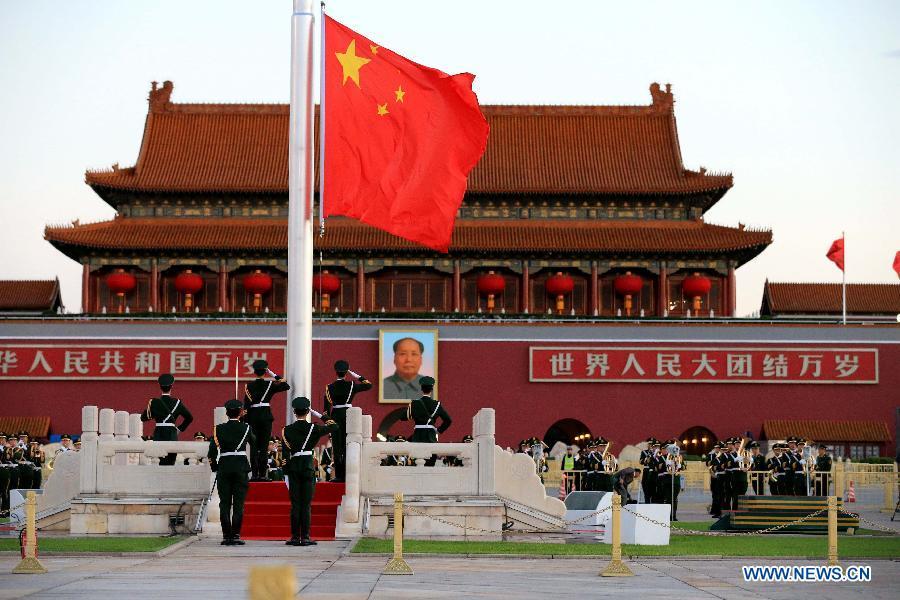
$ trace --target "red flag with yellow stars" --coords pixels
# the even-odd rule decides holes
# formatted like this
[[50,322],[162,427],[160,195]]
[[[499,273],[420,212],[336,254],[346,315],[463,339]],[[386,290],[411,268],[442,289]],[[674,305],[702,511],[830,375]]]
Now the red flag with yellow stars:
[[465,192],[467,176],[485,151],[489,128],[471,88],[474,76],[467,73],[450,76],[438,70],[417,64],[377,44],[326,16],[325,27],[325,107],[324,216],[344,215],[441,252],[448,251],[455,218]]

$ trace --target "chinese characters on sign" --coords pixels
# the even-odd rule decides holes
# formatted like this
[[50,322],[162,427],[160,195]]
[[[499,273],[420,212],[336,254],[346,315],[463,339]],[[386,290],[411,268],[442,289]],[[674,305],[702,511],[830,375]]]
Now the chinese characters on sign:
[[234,379],[236,365],[241,379],[252,375],[252,363],[258,359],[266,359],[275,372],[282,372],[285,350],[283,346],[193,345],[167,346],[131,345],[125,344],[95,345],[22,344],[18,345],[0,345],[0,379],[112,379],[153,380],[163,373],[170,373],[181,379],[213,381],[225,381]]
[[684,382],[709,383],[839,383],[878,384],[878,349],[842,348],[766,348],[686,347],[530,347],[530,382]]

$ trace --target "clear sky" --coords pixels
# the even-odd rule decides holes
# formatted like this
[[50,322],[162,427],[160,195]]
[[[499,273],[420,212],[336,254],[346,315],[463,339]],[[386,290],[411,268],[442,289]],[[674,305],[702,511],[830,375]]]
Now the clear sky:
[[[848,281],[898,282],[890,266],[900,241],[900,2],[889,0],[834,1],[672,2],[457,0],[452,2],[336,0],[328,5],[329,14],[372,39],[419,62],[450,72],[472,71],[481,103],[540,104],[648,104],[650,82],[672,82],[684,165],[734,172],[735,186],[706,216],[709,223],[771,227],[776,242],[738,273],[738,312],[745,315],[759,308],[763,281],[840,281],[840,271],[823,257],[832,240],[846,229]],[[135,163],[141,138],[151,80],[173,80],[175,102],[288,102],[291,0],[236,1],[226,0],[94,0],[87,2],[4,0],[0,5],[0,278],[61,278],[66,306],[77,311],[80,303],[80,267],[42,239],[44,225],[110,219],[115,212],[83,183],[84,169]]]

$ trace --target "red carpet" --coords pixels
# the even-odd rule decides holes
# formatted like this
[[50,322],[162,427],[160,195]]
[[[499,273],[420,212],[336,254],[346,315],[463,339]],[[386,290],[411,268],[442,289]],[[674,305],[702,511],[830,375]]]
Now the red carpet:
[[[288,490],[284,482],[250,482],[245,505],[244,519],[240,538],[247,540],[287,540],[291,538],[290,523],[290,502]],[[311,538],[318,541],[335,539],[336,513],[345,489],[344,483],[317,483],[312,504]]]

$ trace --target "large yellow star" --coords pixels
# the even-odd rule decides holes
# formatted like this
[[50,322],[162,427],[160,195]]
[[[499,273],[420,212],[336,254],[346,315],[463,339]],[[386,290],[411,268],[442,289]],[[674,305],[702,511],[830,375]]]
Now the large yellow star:
[[402,90],[402,86],[398,86],[398,90],[395,91],[396,98],[395,101],[398,102],[403,102],[404,100],[404,96],[406,92]]
[[360,88],[359,72],[362,67],[372,60],[356,55],[355,40],[352,40],[344,53],[335,53],[336,56],[343,68],[343,78],[342,83],[345,84],[348,78],[352,79],[356,84]]
[[387,103],[383,103],[385,104],[378,104],[377,107],[377,112],[378,116],[384,116],[388,114],[389,114],[389,112],[387,108]]

